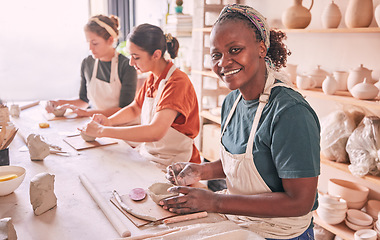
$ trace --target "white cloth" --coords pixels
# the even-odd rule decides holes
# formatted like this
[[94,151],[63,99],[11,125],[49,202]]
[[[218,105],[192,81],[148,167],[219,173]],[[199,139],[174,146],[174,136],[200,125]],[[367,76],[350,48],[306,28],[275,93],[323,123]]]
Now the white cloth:
[[121,82],[118,75],[118,52],[115,50],[115,54],[111,61],[110,83],[97,79],[97,72],[99,63],[99,59],[95,59],[93,71],[91,79],[87,84],[87,94],[88,98],[95,109],[103,110],[116,107],[119,107],[119,102],[121,86]]
[[[258,108],[255,115],[249,139],[247,145],[246,152],[242,154],[231,154],[221,144],[221,159],[226,177],[227,189],[229,194],[251,195],[272,192],[259,173],[254,163],[252,151],[254,138],[262,112],[269,98],[272,88],[276,86],[281,86],[290,87],[282,83],[275,83],[275,78],[271,72],[269,72],[267,81],[265,85],[263,94],[260,95]],[[310,213],[300,217],[261,218],[233,215],[227,215],[228,219],[233,221],[266,238],[285,239],[296,237],[302,234],[310,225],[312,214]],[[238,103],[241,98],[241,93],[236,100],[227,118],[222,134],[224,133],[229,122],[233,115]]]
[[[138,149],[141,155],[147,159],[154,162],[164,165],[165,167],[175,162],[188,162],[191,158],[193,150],[193,139],[171,127],[170,127],[164,137],[158,141],[152,142],[145,142],[140,145]],[[159,101],[166,83],[174,71],[177,68],[173,65],[169,70],[167,74],[165,79],[161,80],[157,92],[156,97],[150,97],[146,96],[143,103],[141,113],[141,124],[146,125],[150,124],[156,112],[156,108],[158,101]]]

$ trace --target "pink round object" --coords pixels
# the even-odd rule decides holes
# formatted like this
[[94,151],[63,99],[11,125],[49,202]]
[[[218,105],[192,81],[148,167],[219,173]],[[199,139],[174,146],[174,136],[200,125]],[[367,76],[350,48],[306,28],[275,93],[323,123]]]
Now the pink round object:
[[129,196],[132,200],[137,201],[143,200],[146,196],[146,191],[142,188],[136,188],[132,189],[129,193]]

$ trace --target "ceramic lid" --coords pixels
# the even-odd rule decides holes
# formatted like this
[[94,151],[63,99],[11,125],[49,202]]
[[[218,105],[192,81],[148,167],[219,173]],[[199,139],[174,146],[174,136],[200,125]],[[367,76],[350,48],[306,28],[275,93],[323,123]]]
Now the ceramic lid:
[[322,67],[320,65],[316,65],[318,66],[310,72],[309,75],[314,76],[322,76],[324,77],[328,75],[329,73],[326,71],[320,68]]
[[373,70],[370,70],[367,68],[363,66],[363,64],[360,65],[360,66],[353,69],[352,70],[352,71],[363,72],[370,72]]

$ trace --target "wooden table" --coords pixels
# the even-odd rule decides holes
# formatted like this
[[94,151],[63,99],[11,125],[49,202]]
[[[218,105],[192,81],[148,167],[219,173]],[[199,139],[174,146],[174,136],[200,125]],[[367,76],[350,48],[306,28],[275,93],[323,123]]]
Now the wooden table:
[[[7,196],[0,197],[0,218],[11,217],[19,239],[37,240],[52,239],[56,240],[65,239],[112,239],[120,237],[116,231],[82,185],[79,179],[80,174],[85,174],[105,199],[109,199],[114,189],[121,194],[128,194],[127,190],[136,187],[148,188],[153,182],[166,182],[163,172],[153,164],[145,160],[132,148],[126,142],[118,140],[118,144],[77,151],[63,141],[63,138],[85,124],[89,119],[83,118],[49,121],[50,128],[40,129],[38,123],[43,122],[48,122],[43,115],[44,110],[43,103],[36,106],[22,111],[20,117],[11,119],[20,129],[21,133],[26,136],[30,133],[38,133],[45,137],[49,143],[62,147],[64,151],[68,151],[71,156],[63,156],[51,154],[42,161],[31,161],[29,151],[19,151],[26,145],[21,137],[17,136],[10,146],[10,165],[21,166],[26,169],[26,176],[23,182],[15,192]],[[43,172],[48,172],[55,175],[55,193],[58,200],[57,207],[39,216],[34,215],[29,197],[30,180],[37,174]],[[110,205],[134,236],[142,234],[156,232],[163,229],[162,226],[146,226],[138,228],[109,202]],[[213,222],[220,221],[221,217],[216,214],[211,214],[202,222]]]

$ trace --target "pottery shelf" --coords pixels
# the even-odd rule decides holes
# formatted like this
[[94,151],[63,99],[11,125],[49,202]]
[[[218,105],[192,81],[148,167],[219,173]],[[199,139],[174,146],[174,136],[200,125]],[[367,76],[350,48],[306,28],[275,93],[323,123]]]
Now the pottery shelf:
[[299,90],[304,96],[308,97],[313,97],[321,99],[330,100],[346,104],[349,104],[361,107],[380,110],[380,104],[379,99],[369,100],[363,100],[357,99],[351,96],[351,94],[347,91],[338,91],[333,95],[328,95],[324,94],[321,88],[313,88],[315,89],[307,90]]
[[[333,161],[329,160],[322,155],[321,156],[321,163],[323,164],[334,168],[345,172],[351,174],[351,173],[348,168],[349,163],[340,163]],[[368,174],[361,178],[369,182],[371,182],[379,186],[380,188],[380,178],[379,176],[375,176]]]
[[315,223],[327,230],[342,238],[346,240],[354,240],[354,234],[355,232],[347,227],[344,222],[340,223],[341,224],[332,225],[327,223],[320,218],[319,218],[318,214],[314,211],[313,213],[314,223]]
[[[368,28],[338,28],[322,29],[324,28],[318,29],[307,29],[309,28],[303,29],[278,29],[286,33],[380,33],[380,28],[378,27],[370,27]],[[192,30],[194,31],[211,32],[211,27],[207,28],[196,28]]]

